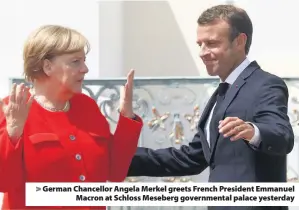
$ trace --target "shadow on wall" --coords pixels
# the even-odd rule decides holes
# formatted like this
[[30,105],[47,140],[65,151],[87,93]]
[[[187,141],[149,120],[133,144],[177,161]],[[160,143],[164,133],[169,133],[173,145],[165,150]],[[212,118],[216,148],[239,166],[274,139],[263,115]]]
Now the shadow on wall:
[[[138,72],[138,76],[198,76],[199,72],[186,43],[169,3],[165,1],[127,1],[123,3],[124,12],[123,29],[124,69],[128,70],[131,68],[135,68]],[[194,23],[194,42],[195,44],[196,32],[196,20]]]

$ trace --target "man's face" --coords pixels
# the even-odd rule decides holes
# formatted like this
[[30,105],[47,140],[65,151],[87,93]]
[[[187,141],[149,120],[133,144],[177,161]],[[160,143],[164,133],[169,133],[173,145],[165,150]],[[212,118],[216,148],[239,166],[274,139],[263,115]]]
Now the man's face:
[[203,25],[199,25],[197,29],[197,42],[200,47],[200,57],[205,65],[208,73],[211,76],[219,76],[224,81],[233,68],[238,57],[238,49],[235,43],[231,41],[230,36],[230,26],[226,21],[222,20],[216,20],[211,23]]

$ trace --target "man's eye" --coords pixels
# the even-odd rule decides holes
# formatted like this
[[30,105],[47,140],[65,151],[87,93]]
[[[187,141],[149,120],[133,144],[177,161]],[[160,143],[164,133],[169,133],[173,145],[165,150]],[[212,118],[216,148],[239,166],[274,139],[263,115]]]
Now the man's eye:
[[216,45],[216,42],[209,42],[206,44],[211,45]]

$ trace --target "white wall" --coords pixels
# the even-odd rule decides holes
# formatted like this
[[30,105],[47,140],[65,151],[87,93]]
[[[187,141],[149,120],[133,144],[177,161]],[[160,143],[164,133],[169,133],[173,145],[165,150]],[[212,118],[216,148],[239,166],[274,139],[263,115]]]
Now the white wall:
[[[203,65],[198,56],[199,50],[196,44],[196,21],[200,13],[209,6],[225,2],[225,0],[212,0],[206,1],[188,0],[188,2],[179,0],[163,1],[170,6],[175,21],[179,25],[176,26],[169,17],[167,6],[163,3],[157,1],[133,3],[127,3],[127,5],[131,4],[131,9],[127,7],[129,11],[125,17],[131,21],[131,24],[126,24],[126,28],[131,26],[131,30],[128,33],[126,42],[127,50],[127,57],[126,62],[131,62],[124,67],[128,67],[133,64],[139,67],[138,70],[143,72],[139,74],[150,76],[169,75],[176,76],[187,75],[207,77],[208,76]],[[282,77],[299,77],[299,72],[297,62],[299,55],[299,42],[296,41],[299,36],[299,32],[297,24],[297,0],[265,0],[261,1],[255,0],[234,0],[235,4],[246,9],[253,22],[254,28],[253,42],[249,57],[257,60],[264,69]],[[141,46],[145,49],[139,52],[133,42],[141,42],[140,39],[144,42]],[[166,18],[170,23],[165,25],[166,29],[162,27],[158,21],[159,19],[163,22]],[[154,11],[153,5],[156,5],[156,15],[153,15],[147,10]],[[178,41],[182,36],[186,49]],[[149,18],[153,19],[152,24],[148,26]],[[154,39],[149,38],[144,34],[151,34]],[[160,29],[153,32],[147,28]],[[195,64],[197,72],[193,70],[193,64]],[[136,12],[139,18],[133,18]],[[142,28],[142,22],[148,23]],[[139,11],[133,9],[138,7]],[[148,56],[153,54],[153,58]],[[147,8],[150,3],[152,6]],[[156,38],[158,34],[160,38]]]
[[20,77],[23,69],[22,54],[23,43],[31,31],[44,24],[59,24],[75,28],[84,34],[89,40],[92,46],[92,50],[87,59],[87,64],[89,65],[90,71],[87,77],[98,77],[99,71],[99,60],[98,56],[99,52],[99,24],[98,3],[93,0],[42,0],[44,1],[36,0],[0,0],[0,23],[1,27],[0,46],[0,58],[1,62],[0,79],[0,98],[7,94],[8,88],[8,78],[13,77]]
[[250,56],[258,61],[266,70],[283,77],[299,77],[298,65],[299,51],[298,53],[299,44],[296,40],[299,38],[299,33],[297,21],[298,19],[298,11],[296,6],[299,1],[293,0],[265,0],[261,1],[245,0],[237,0],[237,5],[239,5],[247,10],[252,19],[254,26],[253,44]]
[[[69,26],[79,30],[88,37],[92,45],[92,49],[87,60],[90,70],[86,78],[94,78],[112,76],[122,76],[131,68],[136,68],[138,76],[207,76],[204,66],[198,57],[198,48],[196,44],[196,21],[200,13],[209,6],[224,2],[224,0],[212,0],[206,1],[188,0],[188,3],[180,0],[127,2],[123,3],[119,1],[101,1],[102,9],[99,15],[99,0],[53,0],[49,1],[31,0],[1,0],[0,5],[0,23],[2,27],[0,42],[0,57],[1,61],[0,82],[0,97],[6,96],[8,89],[7,78],[21,76],[22,70],[22,49],[24,41],[29,33],[34,29],[43,24],[59,24]],[[299,34],[296,29],[297,22],[295,0],[287,0],[283,1],[275,0],[254,1],[250,0],[235,0],[236,4],[246,8],[253,21],[254,25],[254,34],[252,47],[249,57],[257,60],[264,69],[283,77],[299,76],[297,65],[299,43],[295,41]],[[267,7],[267,14],[264,13]]]

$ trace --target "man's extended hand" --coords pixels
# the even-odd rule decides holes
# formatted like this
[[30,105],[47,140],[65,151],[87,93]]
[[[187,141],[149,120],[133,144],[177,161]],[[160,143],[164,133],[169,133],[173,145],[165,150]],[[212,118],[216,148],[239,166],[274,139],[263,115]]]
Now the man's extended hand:
[[253,138],[255,131],[253,126],[249,123],[247,123],[237,117],[226,117],[225,119],[219,122],[219,133],[223,134],[224,137],[230,137],[231,141],[234,141],[239,139],[243,139],[249,141]]

